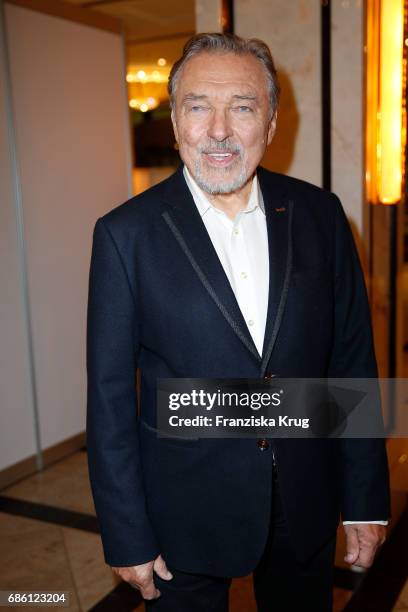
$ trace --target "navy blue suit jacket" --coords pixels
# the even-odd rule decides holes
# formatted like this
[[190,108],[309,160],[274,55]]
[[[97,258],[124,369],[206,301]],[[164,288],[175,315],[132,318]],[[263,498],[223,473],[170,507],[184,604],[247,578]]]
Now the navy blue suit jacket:
[[[156,378],[260,378],[270,371],[283,377],[373,377],[377,375],[367,297],[361,267],[346,217],[337,197],[310,184],[258,168],[258,176],[265,204],[270,262],[269,304],[263,352],[259,356],[229,283],[186,184],[181,167],[170,178],[108,212],[95,223],[90,271],[87,336],[88,400],[87,437],[90,477],[106,562],[113,566],[129,566],[149,561],[161,553],[172,568],[199,573],[229,576],[247,575],[257,565],[266,542],[273,491],[271,450],[261,453],[255,439],[173,439],[156,436]],[[384,440],[278,439],[274,441],[284,506],[298,560],[305,560],[336,531],[341,512],[343,520],[376,520],[389,518],[388,474]],[[138,366],[141,372],[140,407],[136,407],[135,372]]]

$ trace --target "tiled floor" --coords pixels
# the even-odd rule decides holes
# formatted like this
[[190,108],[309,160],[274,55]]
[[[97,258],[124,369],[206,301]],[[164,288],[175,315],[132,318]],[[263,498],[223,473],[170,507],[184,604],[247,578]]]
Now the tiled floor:
[[[15,516],[6,512],[0,512],[0,539],[2,552],[0,556],[0,590],[58,590],[70,592],[70,606],[67,610],[88,611],[118,586],[119,582],[104,562],[99,534],[21,516]],[[2,491],[1,495],[21,500],[54,506],[81,513],[95,514],[89,486],[85,451],[80,451],[36,474]],[[256,612],[252,594],[251,577],[232,581],[230,612]],[[334,612],[341,612],[353,593],[336,587],[334,595]],[[392,610],[408,611],[408,580]],[[137,594],[135,591],[135,610],[141,612],[144,607],[142,603],[137,605]],[[408,546],[408,542],[401,542],[401,546]]]
[[94,514],[95,510],[90,490],[86,456],[86,452],[77,452],[54,464],[46,469],[3,490],[2,494],[25,500],[47,504],[75,511]]

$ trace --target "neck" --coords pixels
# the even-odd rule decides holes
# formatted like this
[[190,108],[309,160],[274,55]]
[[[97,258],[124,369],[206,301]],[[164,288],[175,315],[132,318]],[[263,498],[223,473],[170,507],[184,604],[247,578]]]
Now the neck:
[[207,197],[212,204],[217,208],[223,211],[229,218],[233,219],[239,212],[247,206],[252,186],[253,175],[240,189],[230,193],[224,194],[206,194]]

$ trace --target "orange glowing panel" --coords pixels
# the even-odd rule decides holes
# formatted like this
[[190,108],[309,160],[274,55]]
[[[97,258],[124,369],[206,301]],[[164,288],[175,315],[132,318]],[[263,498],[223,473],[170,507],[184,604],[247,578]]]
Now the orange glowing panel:
[[402,111],[403,53],[404,0],[382,0],[380,10],[380,34],[379,57],[380,61],[379,82],[379,102],[377,118],[378,125],[376,149],[377,165],[377,178],[376,183],[378,202],[385,204],[393,204],[401,200],[402,190],[402,169],[403,153],[402,130]]

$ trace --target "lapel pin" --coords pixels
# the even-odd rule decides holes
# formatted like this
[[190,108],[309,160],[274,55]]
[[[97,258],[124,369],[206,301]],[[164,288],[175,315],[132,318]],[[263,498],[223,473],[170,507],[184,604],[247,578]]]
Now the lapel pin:
[[275,208],[275,211],[278,212],[284,212],[286,209],[286,207],[281,207],[279,208]]

